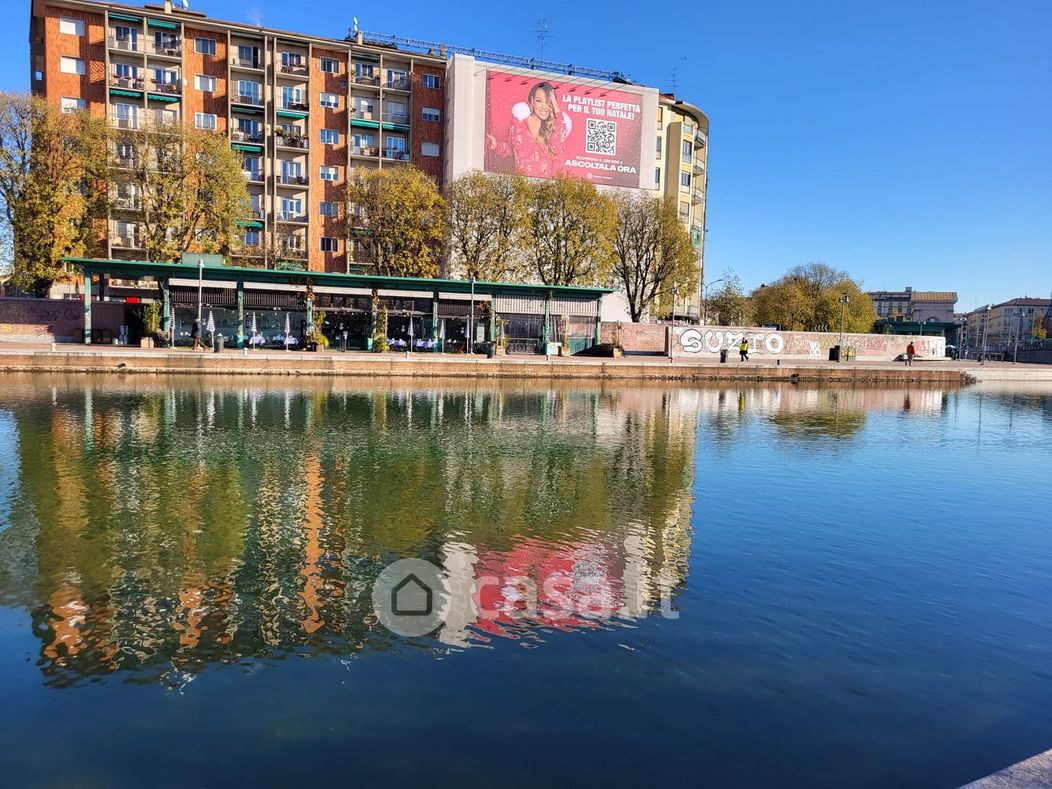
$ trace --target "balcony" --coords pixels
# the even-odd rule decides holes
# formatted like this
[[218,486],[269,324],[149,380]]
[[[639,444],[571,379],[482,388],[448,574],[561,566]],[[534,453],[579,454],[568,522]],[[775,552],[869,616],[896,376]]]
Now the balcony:
[[152,54],[163,57],[178,58],[182,58],[182,42],[177,39],[175,40],[166,40],[159,42],[152,40],[148,41],[146,51]]
[[141,77],[134,77],[122,76],[115,74],[111,74],[109,78],[109,86],[119,88],[135,90],[144,90],[144,79]]
[[140,237],[134,234],[128,235],[115,234],[110,237],[111,246],[116,249],[142,249],[142,243]]
[[362,109],[354,109],[352,112],[352,118],[362,120],[376,120],[377,115],[375,111]]
[[137,211],[141,210],[141,199],[137,196],[117,196],[111,199],[113,207],[119,210],[126,211]]
[[264,100],[260,95],[246,94],[238,94],[232,97],[233,103],[254,106],[264,106]]
[[148,121],[155,127],[166,127],[177,126],[180,121],[178,113],[168,110],[155,109],[148,112],[147,117]]
[[283,134],[280,130],[277,134],[277,145],[281,147],[305,150],[309,148],[309,142],[306,137],[292,134]]
[[410,89],[410,80],[407,75],[406,77],[388,78],[385,87],[392,90],[407,91]]
[[301,102],[289,101],[283,101],[281,109],[299,112],[309,112],[309,105]]
[[377,146],[352,146],[351,155],[376,158],[378,156],[379,150]]
[[261,170],[257,170],[243,169],[242,172],[247,181],[253,183],[262,183],[264,179],[263,174]]
[[410,155],[408,151],[395,149],[384,149],[383,154],[383,158],[398,161],[410,161]]
[[109,121],[112,126],[119,129],[133,130],[137,130],[141,128],[140,124],[140,120],[137,114],[129,116],[119,116],[115,113],[109,113]]
[[266,215],[265,209],[258,206],[251,206],[247,213],[246,219],[251,220],[264,220]]
[[151,84],[150,92],[168,95],[177,95],[181,94],[181,81],[177,79],[175,82],[162,82],[154,78],[150,80]]
[[108,49],[117,50],[127,52],[144,52],[143,43],[137,39],[120,39],[111,35],[108,39]]
[[278,182],[280,185],[289,186],[304,187],[308,186],[308,180],[306,176],[298,175],[283,174],[278,177]]
[[403,124],[408,123],[408,115],[406,112],[386,111],[383,114],[383,121],[392,123]]
[[242,58],[234,54],[230,59],[230,65],[235,68],[255,70],[263,70],[262,60],[255,58],[257,59]]
[[378,76],[366,75],[357,76],[357,74],[352,81],[356,85],[372,87],[379,87],[380,83],[380,79]]
[[123,157],[119,156],[114,159],[114,166],[119,169],[132,170],[137,169],[139,165],[139,159],[134,156]]
[[291,223],[306,224],[308,220],[306,214],[288,211],[279,211],[277,217],[277,221],[284,223]]
[[283,246],[279,255],[282,259],[297,260],[303,260],[307,258],[307,252],[305,246]]
[[309,71],[307,64],[282,63],[279,69],[280,75],[291,76],[309,76]]
[[231,132],[231,140],[234,142],[260,144],[264,144],[264,136],[260,133],[252,133],[239,130],[235,130]]

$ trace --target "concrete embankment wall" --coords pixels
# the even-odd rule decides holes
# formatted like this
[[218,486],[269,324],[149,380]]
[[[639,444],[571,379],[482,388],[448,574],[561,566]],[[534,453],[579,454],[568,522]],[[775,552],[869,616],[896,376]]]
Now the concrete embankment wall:
[[[613,344],[619,343],[628,354],[669,354],[670,335],[675,355],[687,357],[718,353],[722,348],[736,353],[743,338],[749,341],[750,355],[769,358],[822,360],[828,359],[829,349],[841,343],[840,333],[782,331],[759,327],[677,326],[670,331],[671,326],[660,324],[620,324],[604,323],[602,327],[602,342]],[[944,337],[845,333],[843,337],[843,347],[853,349],[858,360],[890,362],[905,351],[911,340],[921,357],[945,358],[946,345]]]
[[231,375],[349,376],[378,377],[569,379],[585,380],[780,381],[837,382],[880,384],[918,383],[960,386],[965,380],[960,370],[930,367],[779,366],[671,364],[625,360],[548,360],[525,357],[467,360],[444,360],[421,356],[413,357],[293,353],[260,355],[232,352],[219,355],[210,353],[119,351],[108,352],[36,351],[0,353],[0,371],[30,371],[142,374]]

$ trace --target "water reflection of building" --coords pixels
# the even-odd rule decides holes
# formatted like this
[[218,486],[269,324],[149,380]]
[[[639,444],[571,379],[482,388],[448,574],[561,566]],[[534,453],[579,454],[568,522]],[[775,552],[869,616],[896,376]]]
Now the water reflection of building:
[[[513,386],[378,390],[365,388],[288,390],[266,386],[229,389],[195,382],[172,386],[64,385],[43,392],[34,381],[21,390],[13,411],[23,474],[11,508],[13,533],[33,535],[16,560],[30,569],[18,589],[0,589],[0,596],[30,608],[41,647],[38,665],[52,683],[74,682],[91,675],[129,671],[174,684],[184,683],[209,663],[299,650],[345,652],[388,643],[391,635],[376,627],[367,594],[378,570],[392,558],[415,554],[441,564],[470,587],[473,601],[485,599],[475,585],[481,572],[532,571],[574,579],[574,594],[603,593],[610,620],[643,617],[684,582],[687,567],[697,392],[652,390],[606,392],[572,387],[549,391]],[[438,635],[442,642],[465,645],[496,632],[467,605]],[[503,587],[488,603],[510,599]],[[567,626],[591,626],[585,616]]]

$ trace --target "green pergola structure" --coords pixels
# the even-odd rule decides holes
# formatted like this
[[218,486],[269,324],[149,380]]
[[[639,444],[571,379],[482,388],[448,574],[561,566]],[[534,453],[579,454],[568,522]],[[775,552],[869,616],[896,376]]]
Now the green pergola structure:
[[[392,292],[405,291],[407,298],[427,290],[432,298],[432,341],[438,342],[439,293],[467,295],[473,294],[482,300],[497,297],[524,297],[536,300],[543,299],[542,345],[551,342],[550,318],[560,301],[594,301],[595,329],[594,343],[600,343],[602,297],[614,290],[607,288],[419,278],[240,267],[215,264],[213,256],[203,256],[203,265],[187,254],[183,263],[163,263],[143,261],[68,257],[65,262],[82,273],[84,287],[84,343],[92,343],[92,285],[98,279],[100,300],[106,300],[106,278],[141,280],[148,277],[156,281],[162,306],[162,331],[168,335],[173,325],[173,306],[171,296],[171,280],[199,279],[203,288],[213,283],[235,283],[238,329],[237,346],[245,347],[245,292],[254,286],[306,288],[305,303],[307,326],[313,327],[314,304],[311,295],[313,287],[325,288],[326,292],[360,294],[362,290]],[[494,320],[489,322],[489,341],[494,340]],[[372,324],[375,328],[376,312],[373,306]]]

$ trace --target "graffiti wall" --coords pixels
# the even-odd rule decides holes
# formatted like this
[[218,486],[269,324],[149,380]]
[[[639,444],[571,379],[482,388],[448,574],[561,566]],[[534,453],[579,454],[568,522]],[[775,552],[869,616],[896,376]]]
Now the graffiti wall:
[[[78,329],[84,329],[84,306],[82,301],[21,298],[0,298],[0,342],[72,342],[79,334]],[[113,302],[98,302],[92,306],[92,321],[95,328],[107,329],[114,337],[118,335],[123,318],[125,304]]]
[[[705,326],[678,326],[671,330],[669,326],[660,324],[603,324],[603,343],[613,343],[619,340],[626,353],[668,354],[671,333],[672,351],[678,356],[715,355],[725,349],[736,353],[743,339],[748,340],[750,356],[828,360],[829,349],[841,342],[839,333],[777,331],[765,328]],[[889,361],[905,351],[911,340],[922,357],[945,357],[946,342],[944,337],[913,337],[901,335],[859,334],[845,333],[842,338],[845,349],[854,349],[857,358],[875,361]]]

